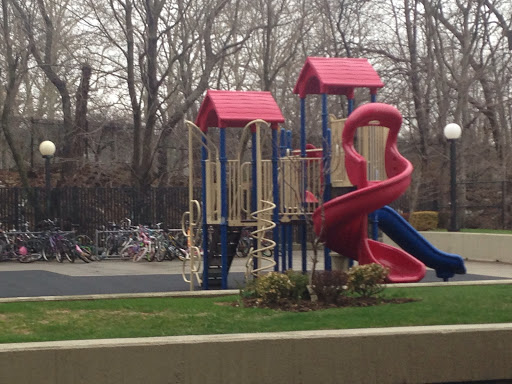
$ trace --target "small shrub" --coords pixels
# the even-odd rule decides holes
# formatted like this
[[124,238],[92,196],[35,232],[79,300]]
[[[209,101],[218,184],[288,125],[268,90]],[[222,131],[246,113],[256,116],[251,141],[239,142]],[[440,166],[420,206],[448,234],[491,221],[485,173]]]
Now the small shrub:
[[320,302],[336,304],[338,301],[341,295],[344,295],[348,288],[348,274],[343,271],[318,271],[314,273],[312,280],[312,287]]
[[293,289],[293,285],[289,278],[286,274],[282,274],[278,272],[271,272],[254,280],[254,288],[255,296],[261,299],[265,304],[274,304],[279,302],[280,300],[291,297]]
[[438,212],[432,211],[419,211],[413,212],[410,216],[410,223],[416,230],[420,231],[424,231],[433,230],[438,228],[439,215]]
[[302,273],[298,271],[288,270],[286,274],[290,280],[293,286],[291,293],[291,298],[295,300],[309,299],[309,292],[307,288],[309,283],[309,279],[307,275]]
[[371,263],[372,264],[359,265],[352,267],[348,273],[348,286],[350,291],[365,298],[371,297],[383,291],[385,287],[384,285],[386,277],[389,273],[389,269],[379,264]]
[[257,280],[256,279],[252,280],[248,280],[244,288],[240,289],[240,296],[243,298],[256,298],[256,288],[255,288]]

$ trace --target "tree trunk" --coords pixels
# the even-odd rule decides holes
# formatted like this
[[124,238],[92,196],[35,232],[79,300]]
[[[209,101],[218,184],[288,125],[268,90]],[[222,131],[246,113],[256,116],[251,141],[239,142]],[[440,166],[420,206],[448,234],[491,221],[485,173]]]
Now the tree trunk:
[[75,126],[75,132],[73,136],[73,143],[72,152],[78,157],[82,159],[87,158],[88,146],[88,123],[87,119],[88,101],[92,68],[87,64],[83,64],[81,70],[81,80],[78,88],[76,94]]
[[9,13],[7,0],[2,0],[2,14],[3,18],[2,25],[5,48],[4,56],[7,62],[7,83],[5,89],[5,97],[3,101],[3,107],[0,119],[0,124],[6,140],[15,161],[23,188],[26,192],[30,203],[36,211],[36,218],[40,210],[33,190],[30,184],[27,173],[27,168],[20,148],[16,145],[13,134],[11,130],[11,115],[15,105],[20,83],[20,78],[18,72],[25,72],[27,65],[28,55],[19,56],[15,57],[10,35],[11,31],[9,19]]

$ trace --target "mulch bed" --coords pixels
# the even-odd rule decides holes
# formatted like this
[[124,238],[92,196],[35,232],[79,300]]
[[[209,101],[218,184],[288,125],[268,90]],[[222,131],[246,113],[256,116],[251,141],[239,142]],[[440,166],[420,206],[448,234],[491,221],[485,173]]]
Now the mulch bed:
[[232,303],[232,305],[237,307],[242,306],[248,308],[267,308],[277,310],[295,312],[306,312],[332,308],[349,307],[364,307],[388,304],[400,304],[418,301],[420,299],[408,298],[385,298],[371,297],[367,298],[357,297],[342,297],[335,303],[327,303],[319,301],[301,300],[297,301],[293,300],[282,300],[277,303],[269,304],[262,303],[261,299],[248,298],[244,298]]

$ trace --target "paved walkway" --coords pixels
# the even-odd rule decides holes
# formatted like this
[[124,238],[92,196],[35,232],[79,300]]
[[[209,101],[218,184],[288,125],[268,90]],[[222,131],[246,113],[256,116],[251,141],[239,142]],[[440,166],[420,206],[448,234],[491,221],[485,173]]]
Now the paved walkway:
[[[23,297],[46,296],[100,294],[119,293],[137,293],[183,291],[189,290],[189,284],[183,281],[181,273],[182,269],[182,263],[178,261],[167,261],[160,263],[155,262],[151,263],[145,262],[134,263],[129,261],[109,260],[87,264],[78,261],[74,264],[69,263],[39,262],[28,264],[9,262],[0,263],[0,297]],[[512,264],[479,262],[472,262],[466,261],[467,275],[457,275],[449,281],[512,279]],[[243,286],[245,265],[246,260],[237,258],[233,263],[229,277],[229,288],[236,289]],[[426,276],[421,282],[440,282],[433,270],[428,270]],[[295,266],[300,266],[299,260],[294,260]]]

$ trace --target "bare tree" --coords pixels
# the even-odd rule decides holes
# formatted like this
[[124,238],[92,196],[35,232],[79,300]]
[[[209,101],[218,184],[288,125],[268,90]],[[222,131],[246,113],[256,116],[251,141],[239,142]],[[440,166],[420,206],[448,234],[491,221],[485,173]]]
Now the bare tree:
[[124,1],[110,0],[108,9],[90,1],[89,6],[93,9],[99,24],[99,32],[121,56],[111,56],[112,74],[121,78],[128,89],[133,126],[133,152],[131,166],[135,185],[149,186],[167,170],[167,143],[174,129],[206,89],[217,65],[225,56],[238,49],[246,37],[238,35],[236,12],[226,25],[226,12],[237,5],[224,0],[206,3],[194,1],[171,3],[163,1],[135,0]]
[[75,169],[74,154],[74,135],[76,131],[72,113],[72,100],[66,77],[66,72],[59,63],[57,54],[58,48],[58,42],[63,40],[58,36],[61,30],[54,25],[55,20],[61,25],[62,18],[66,17],[67,1],[61,4],[51,3],[49,9],[45,0],[36,0],[35,6],[31,7],[31,3],[22,4],[17,0],[11,0],[18,16],[23,24],[25,33],[29,44],[30,51],[39,68],[45,75],[57,90],[60,96],[61,114],[63,121],[63,138],[58,144],[60,148],[59,157],[65,160],[62,165],[62,174],[63,180],[73,174]]
[[4,52],[3,57],[6,63],[2,66],[5,68],[5,93],[2,102],[2,112],[0,122],[3,133],[19,172],[24,189],[30,190],[30,184],[27,175],[27,168],[19,146],[15,140],[15,135],[12,130],[12,116],[16,114],[17,110],[16,99],[24,73],[27,69],[28,55],[27,49],[22,42],[17,42],[13,41],[14,32],[11,23],[13,18],[9,0],[2,0],[2,33]]

